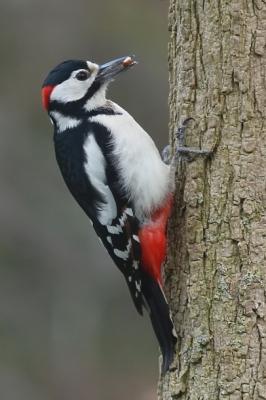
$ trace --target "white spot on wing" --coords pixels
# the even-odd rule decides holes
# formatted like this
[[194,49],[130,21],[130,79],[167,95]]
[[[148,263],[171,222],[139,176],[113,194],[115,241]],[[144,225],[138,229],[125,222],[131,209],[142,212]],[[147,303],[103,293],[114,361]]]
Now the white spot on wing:
[[111,226],[107,225],[107,229],[109,233],[116,234],[122,233],[123,231],[122,227],[123,228],[124,227],[126,219],[127,219],[127,214],[125,210],[122,215],[119,219],[119,223],[121,224],[113,225]]
[[112,245],[113,245],[111,236],[107,236],[107,241]]
[[137,261],[133,261],[133,267],[136,269],[138,269],[138,262]]
[[118,257],[122,259],[127,260],[129,254],[127,253],[129,252],[118,250],[119,249],[114,249],[114,254]]
[[107,183],[105,171],[106,165],[106,161],[104,156],[102,152],[93,135],[90,133],[84,144],[84,148],[87,159],[85,165],[85,169],[92,184],[103,196],[106,202],[100,204],[101,207],[97,214],[97,217],[101,224],[106,225],[110,225],[112,221],[117,215],[117,209],[115,201],[112,193]]
[[119,218],[120,226],[123,227],[127,218],[126,211],[124,211],[121,218]]
[[107,225],[107,229],[109,233],[114,234],[119,234],[123,232],[123,231],[120,225],[113,226],[109,225]]
[[114,249],[114,254],[118,257],[126,261],[128,259],[130,250],[131,248],[132,243],[130,239],[129,238],[128,246],[127,244],[126,250],[122,251],[117,249]]
[[127,208],[125,211],[128,215],[133,217],[133,212],[131,208]]
[[136,280],[135,282],[136,288],[139,292],[140,290],[140,285]]
[[133,235],[133,239],[138,242],[140,242],[139,237],[137,235]]

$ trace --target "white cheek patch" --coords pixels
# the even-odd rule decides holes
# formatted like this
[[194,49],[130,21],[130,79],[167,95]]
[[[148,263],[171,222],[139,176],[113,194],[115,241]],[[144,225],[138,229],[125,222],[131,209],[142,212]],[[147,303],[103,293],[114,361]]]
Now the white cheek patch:
[[84,81],[80,81],[77,79],[75,77],[79,71],[83,71],[83,69],[77,70],[72,72],[71,76],[66,80],[60,84],[57,85],[53,90],[50,97],[50,102],[55,101],[65,104],[69,102],[76,101],[84,97],[95,79],[97,72],[96,68],[90,72],[92,72],[90,78]]

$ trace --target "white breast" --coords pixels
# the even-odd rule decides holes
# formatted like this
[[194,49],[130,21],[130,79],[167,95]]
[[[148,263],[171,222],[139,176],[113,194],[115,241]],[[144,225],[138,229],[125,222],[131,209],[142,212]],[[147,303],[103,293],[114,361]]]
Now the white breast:
[[164,164],[156,147],[152,139],[128,113],[116,104],[112,103],[114,110],[121,114],[111,115],[100,115],[91,117],[91,121],[100,123],[105,126],[112,134],[115,149],[114,156],[117,162],[121,177],[121,190],[124,190],[132,201],[136,216],[141,219],[148,215],[155,209],[161,206],[166,196],[172,189],[172,185],[170,181],[170,170],[168,166]]

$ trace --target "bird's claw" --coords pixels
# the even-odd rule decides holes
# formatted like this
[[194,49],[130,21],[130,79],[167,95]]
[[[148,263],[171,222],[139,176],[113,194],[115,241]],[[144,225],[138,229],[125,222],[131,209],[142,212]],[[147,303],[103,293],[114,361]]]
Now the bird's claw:
[[[192,162],[197,156],[204,155],[211,155],[213,151],[204,150],[188,147],[186,147],[186,131],[187,123],[191,120],[195,121],[194,118],[190,117],[186,119],[185,119],[181,125],[181,126],[176,129],[175,134],[178,144],[176,152],[171,163],[172,166],[173,164],[173,168],[175,168],[177,164],[180,155],[186,162]],[[189,156],[193,153],[194,157]]]

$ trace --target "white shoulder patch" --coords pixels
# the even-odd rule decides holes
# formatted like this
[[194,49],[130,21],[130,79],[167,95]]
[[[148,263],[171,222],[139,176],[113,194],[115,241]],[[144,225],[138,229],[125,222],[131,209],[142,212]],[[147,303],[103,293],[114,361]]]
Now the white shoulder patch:
[[117,209],[115,201],[112,192],[107,184],[106,173],[105,175],[106,162],[105,158],[102,152],[93,135],[94,134],[90,134],[86,140],[84,144],[84,148],[87,159],[85,166],[85,170],[92,184],[103,196],[106,202],[101,204],[101,208],[98,212],[97,218],[102,225],[110,225],[112,221],[117,215]]

